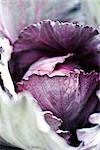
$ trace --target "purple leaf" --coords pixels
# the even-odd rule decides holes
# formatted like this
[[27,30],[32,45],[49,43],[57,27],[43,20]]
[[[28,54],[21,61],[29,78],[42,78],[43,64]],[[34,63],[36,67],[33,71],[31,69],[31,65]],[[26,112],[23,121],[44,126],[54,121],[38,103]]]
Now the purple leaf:
[[39,49],[45,50],[46,49],[50,52],[54,52],[52,53],[58,52],[63,54],[67,52],[74,52],[75,50],[78,51],[78,50],[83,53],[84,55],[93,50],[90,50],[89,48],[88,52],[82,52],[81,48],[80,51],[79,48],[83,46],[85,49],[87,45],[87,44],[91,46],[92,39],[93,41],[98,33],[98,31],[97,30],[93,30],[93,28],[86,26],[86,27],[79,25],[66,22],[65,23],[55,22],[47,20],[48,21],[43,21],[39,23],[31,25],[26,28],[21,32],[17,41],[15,42],[14,47],[14,51],[19,52],[25,50],[36,49],[40,50]]
[[53,115],[53,113],[49,111],[45,111],[43,112],[44,114],[45,119],[50,126],[52,130],[57,131],[61,125],[62,121],[62,120]]
[[[56,57],[48,58],[44,57],[40,59],[31,65],[26,73],[23,78],[24,79],[26,79],[27,80],[32,74],[43,75],[47,74],[49,77],[54,76],[54,74],[55,74],[59,75],[62,71],[64,75],[64,70],[66,75],[66,69],[70,71],[72,70],[72,63],[71,66],[67,64],[64,66],[62,65],[66,59],[68,59],[72,57],[74,55],[72,54],[67,54],[69,55]],[[56,67],[58,64],[62,64],[61,65],[60,67],[56,69]],[[74,65],[75,67],[75,64]]]
[[9,63],[9,68],[10,66],[11,73],[14,79],[14,81],[20,81],[23,76],[27,70],[29,66],[40,58],[43,57],[47,57],[64,56],[68,54],[69,53],[73,53],[74,55],[72,62],[76,64],[77,62],[79,67],[81,67],[87,71],[93,70],[93,69],[98,71],[99,61],[98,57],[98,52],[100,48],[100,40],[97,36],[98,32],[90,27],[86,27],[70,23],[65,23],[55,22],[47,20],[48,21],[43,21],[39,23],[31,25],[26,28],[20,33],[19,38],[15,41],[14,46],[14,51],[12,55],[12,57]]
[[[47,75],[41,76],[32,74],[28,79],[28,80],[23,79],[21,82],[17,84],[17,91],[19,91],[28,90],[38,102],[38,103],[44,111],[49,111],[53,112],[54,115],[62,119],[63,123],[65,129],[71,129],[71,130],[79,127],[83,127],[88,121],[88,119],[87,119],[92,112],[95,111],[97,103],[98,103],[98,99],[95,99],[94,96],[91,98],[93,91],[98,83],[98,74],[97,74],[94,72],[93,72],[89,74],[85,74],[84,72],[80,72],[78,69],[78,71],[70,72],[68,76],[68,72],[66,76],[58,76],[48,77]],[[88,112],[87,110],[88,107]]]

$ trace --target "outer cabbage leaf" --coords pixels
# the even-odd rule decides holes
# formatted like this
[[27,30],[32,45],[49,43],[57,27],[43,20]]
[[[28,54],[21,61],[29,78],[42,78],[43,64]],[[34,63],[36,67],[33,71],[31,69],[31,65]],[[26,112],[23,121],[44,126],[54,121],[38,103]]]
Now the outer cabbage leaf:
[[9,103],[9,98],[0,88],[0,135],[7,143],[18,147],[26,150],[28,149],[33,150],[31,149],[37,150],[35,149],[46,150],[71,150],[77,149],[76,148],[69,146],[64,140],[51,130],[45,121],[43,117],[43,113],[41,111],[39,107],[35,101],[30,95],[31,94],[23,93],[18,95],[18,101]]
[[0,79],[1,77],[0,82],[0,84],[4,90],[5,90],[8,95],[14,97],[12,98],[16,99],[16,94],[14,88],[14,87],[10,74],[8,67],[8,60],[10,59],[12,48],[9,42],[9,40],[3,37],[0,37]]
[[96,113],[98,114],[92,114],[89,119],[91,123],[95,124],[99,124],[91,128],[86,128],[78,130],[77,131],[78,139],[81,141],[83,141],[82,150],[87,150],[87,149],[91,150],[95,150],[93,149],[98,150],[100,149],[100,113]]

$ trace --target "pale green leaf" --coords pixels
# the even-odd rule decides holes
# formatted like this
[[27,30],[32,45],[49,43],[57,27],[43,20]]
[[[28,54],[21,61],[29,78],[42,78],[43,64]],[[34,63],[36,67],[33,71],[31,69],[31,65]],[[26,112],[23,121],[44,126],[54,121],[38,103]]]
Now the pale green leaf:
[[15,103],[15,101],[10,101],[9,103],[9,98],[0,88],[0,136],[8,143],[17,147],[27,150],[38,150],[36,149],[45,150],[73,150],[77,148],[75,148],[70,146],[60,137],[54,132],[53,132],[45,121],[42,113],[41,110],[37,104],[33,99],[29,93],[23,93],[18,95],[18,99]]
[[83,12],[85,16],[85,18],[86,24],[87,24],[96,28],[99,28],[100,26],[100,0],[79,0],[81,1],[81,5]]

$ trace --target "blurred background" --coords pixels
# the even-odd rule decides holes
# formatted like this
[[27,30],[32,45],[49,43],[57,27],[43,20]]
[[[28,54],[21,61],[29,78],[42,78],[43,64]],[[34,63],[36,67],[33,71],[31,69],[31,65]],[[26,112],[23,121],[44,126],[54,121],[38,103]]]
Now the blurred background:
[[[10,36],[15,39],[17,38],[18,34],[18,33],[21,29],[29,24],[38,22],[39,21],[46,19],[56,20],[63,21],[63,22],[66,21],[78,23],[86,25],[89,25],[99,29],[100,21],[100,0],[0,0],[0,30],[4,32],[8,35],[8,38]],[[11,32],[9,34],[9,31],[13,31]]]

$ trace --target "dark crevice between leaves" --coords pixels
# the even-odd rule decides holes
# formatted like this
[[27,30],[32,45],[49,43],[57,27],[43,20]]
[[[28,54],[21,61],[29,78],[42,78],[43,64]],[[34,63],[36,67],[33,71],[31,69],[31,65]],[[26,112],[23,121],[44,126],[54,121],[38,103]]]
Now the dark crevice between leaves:
[[2,78],[1,77],[1,71],[0,73],[0,84],[1,88],[5,91],[5,89]]
[[4,85],[3,81],[1,77],[1,71],[0,74],[0,85],[3,91],[8,95],[11,100],[12,98],[13,97],[9,91]]
[[24,150],[16,147],[15,147],[3,145],[1,143],[0,148],[0,150]]

